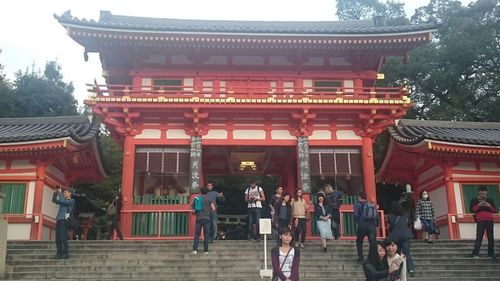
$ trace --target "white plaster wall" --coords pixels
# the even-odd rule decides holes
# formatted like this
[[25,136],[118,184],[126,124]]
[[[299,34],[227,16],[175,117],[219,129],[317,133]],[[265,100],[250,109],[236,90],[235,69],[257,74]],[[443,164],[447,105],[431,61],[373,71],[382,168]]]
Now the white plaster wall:
[[60,181],[64,181],[65,179],[65,174],[60,170],[54,166],[52,165],[50,165],[46,168],[48,172],[49,172],[53,175],[57,177]]
[[171,58],[171,63],[174,64],[193,64],[187,57],[186,55],[172,55]]
[[36,166],[31,164],[30,164],[28,160],[16,160],[12,161],[12,166],[11,164],[12,169],[21,169],[32,168],[36,168]]
[[227,130],[215,129],[210,129],[207,134],[202,137],[204,139],[226,139],[228,138],[228,134]]
[[209,56],[209,57],[205,62],[204,60],[203,64],[211,64],[222,65],[226,65],[228,62],[228,60],[227,56]]
[[424,181],[430,178],[435,175],[443,172],[443,170],[442,168],[438,166],[435,166],[431,168],[422,173],[419,177],[418,181],[419,183]]
[[6,161],[2,160],[0,160],[0,169],[5,169],[6,167]]
[[448,211],[448,207],[447,202],[446,191],[444,186],[442,186],[437,189],[430,192],[429,191],[429,196],[434,206],[435,212],[436,217],[444,216],[445,214],[447,217]]
[[190,139],[190,136],[186,134],[184,129],[168,129],[166,132],[166,138],[169,139]]
[[134,136],[135,139],[159,139],[161,135],[161,130],[157,129],[145,129],[143,130],[142,130],[141,134]]
[[354,130],[337,130],[336,132],[336,136],[338,140],[361,140],[361,137],[355,134]]
[[449,232],[449,228],[447,224],[445,225],[439,226],[440,233],[439,236],[440,239],[449,239],[450,237]]
[[4,173],[0,174],[0,179],[3,175],[4,177],[7,176],[36,176],[36,172],[28,172],[26,173]]
[[[455,174],[454,172],[453,177],[465,177],[463,178],[472,177],[478,177],[478,175],[474,174],[461,174],[457,173]],[[480,175],[481,178],[496,178],[500,175]]]
[[280,66],[287,65],[292,65],[292,63],[288,61],[286,57],[282,56],[271,56],[269,59],[269,64],[272,65],[282,65]]
[[344,66],[351,65],[351,63],[347,61],[346,60],[344,57],[330,57],[329,62],[332,65],[340,65]]
[[332,136],[331,131],[327,130],[314,130],[312,134],[309,138],[311,140],[331,140]]
[[281,140],[292,140],[296,139],[296,137],[291,135],[289,131],[290,130],[272,130],[271,133],[271,137],[272,139]]
[[31,224],[12,223],[8,225],[7,235],[7,239],[10,240],[30,240]]
[[491,171],[500,172],[500,167],[495,164],[497,163],[487,162],[484,162],[480,163],[480,170],[483,171]]
[[263,130],[234,130],[233,133],[233,138],[236,139],[247,139],[264,140],[266,135],[266,132]]
[[51,236],[52,229],[46,226],[42,226],[42,240],[53,240]]
[[152,90],[151,85],[152,87],[152,79],[150,78],[142,78],[142,87],[143,85],[142,89],[145,90]]
[[[476,223],[459,223],[459,228],[460,238],[463,239],[475,239],[476,233]],[[500,223],[495,223],[494,228],[494,233],[500,233]]]
[[344,88],[348,88],[343,90],[345,91],[343,92],[348,93],[353,93],[354,91],[354,81],[352,80],[344,80],[343,85]]
[[52,198],[54,191],[54,190],[47,186],[44,186],[43,190],[42,201],[42,213],[50,217],[55,217],[57,213],[58,209],[58,205],[52,202]]
[[195,89],[193,88],[194,82],[194,78],[184,78],[183,81],[184,90],[187,91],[192,91]]
[[27,200],[26,202],[27,206],[25,207],[26,211],[26,214],[32,214],[33,210],[35,185],[35,181],[30,181],[27,186],[28,188]]
[[454,167],[452,168],[455,170],[467,170],[474,171],[475,169],[475,163],[473,162],[467,162],[461,161]]
[[462,194],[460,186],[460,184],[455,182],[454,181],[453,186],[455,195],[455,199],[457,211],[457,214],[464,214],[464,207],[462,201]]
[[166,57],[167,56],[163,55],[153,54],[155,55],[150,55],[147,59],[142,62],[147,63],[152,63],[161,64],[165,64],[166,58]]
[[234,56],[232,62],[236,65],[264,65],[264,58],[260,56]]

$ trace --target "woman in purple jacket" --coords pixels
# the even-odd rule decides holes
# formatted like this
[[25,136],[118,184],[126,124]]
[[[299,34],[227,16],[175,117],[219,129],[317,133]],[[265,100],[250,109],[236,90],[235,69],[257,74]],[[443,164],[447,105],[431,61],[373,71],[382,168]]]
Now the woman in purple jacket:
[[279,230],[280,246],[273,248],[271,252],[271,256],[273,271],[273,281],[298,281],[299,279],[300,249],[293,247],[293,236],[291,230],[288,228],[282,228]]

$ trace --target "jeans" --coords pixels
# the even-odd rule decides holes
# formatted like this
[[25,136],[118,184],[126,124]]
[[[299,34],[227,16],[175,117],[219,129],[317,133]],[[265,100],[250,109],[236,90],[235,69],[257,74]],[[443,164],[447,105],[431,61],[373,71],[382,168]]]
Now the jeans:
[[201,228],[203,227],[204,239],[203,243],[204,247],[204,252],[208,252],[209,240],[210,224],[210,220],[198,220],[196,221],[195,234],[193,246],[193,250],[198,250],[199,241],[201,232]]
[[476,238],[472,255],[478,255],[482,242],[484,233],[486,230],[486,234],[488,241],[488,256],[493,257],[495,253],[494,246],[494,235],[493,230],[494,226],[493,221],[479,221],[478,223],[477,221],[476,232]]
[[374,251],[376,251],[376,228],[373,222],[363,222],[359,224],[358,224],[356,237],[356,243],[358,258],[360,259],[364,259],[363,252],[363,248],[362,248],[364,237],[367,236],[368,238],[369,243],[370,247],[369,248],[369,252]]
[[213,213],[211,216],[210,229],[210,237],[209,235],[210,240],[215,240],[218,234],[218,225],[217,227],[218,220],[217,213]]
[[398,243],[398,249],[406,256],[407,268],[408,271],[412,271],[414,270],[414,266],[410,250],[410,239],[406,239],[408,240],[400,241]]
[[[306,219],[304,218],[298,218],[298,222],[296,227],[295,230],[295,237],[294,237],[296,242],[300,242],[303,244],[305,242],[307,229],[306,224]],[[295,221],[296,218],[292,219]],[[299,240],[300,237],[300,241]]]
[[56,236],[55,240],[57,249],[57,256],[62,257],[68,256],[68,232],[65,225],[65,220],[58,220],[57,219],[55,232]]
[[[261,215],[261,208],[249,208],[248,211],[248,238],[251,239],[259,239],[260,235],[258,234],[259,230],[259,222]],[[253,225],[256,224],[255,231],[254,230]]]
[[118,215],[113,215],[111,219],[110,236],[110,240],[114,239],[113,238],[113,231],[117,230],[116,231],[117,235],[120,240],[123,240],[123,236],[121,230],[119,222],[120,222],[120,216]]
[[435,234],[434,221],[431,219],[426,219],[420,218],[422,223],[423,229],[424,231],[429,233],[430,234]]

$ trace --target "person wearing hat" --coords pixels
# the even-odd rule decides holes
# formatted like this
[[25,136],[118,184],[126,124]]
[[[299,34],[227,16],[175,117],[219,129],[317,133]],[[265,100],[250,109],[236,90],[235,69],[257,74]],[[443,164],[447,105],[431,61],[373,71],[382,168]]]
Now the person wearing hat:
[[69,217],[73,210],[75,206],[75,201],[72,197],[72,190],[66,187],[64,188],[57,186],[56,191],[53,195],[52,202],[58,205],[59,209],[56,216],[56,239],[55,239],[57,250],[56,259],[69,259],[68,238],[68,230],[66,227],[65,222]]

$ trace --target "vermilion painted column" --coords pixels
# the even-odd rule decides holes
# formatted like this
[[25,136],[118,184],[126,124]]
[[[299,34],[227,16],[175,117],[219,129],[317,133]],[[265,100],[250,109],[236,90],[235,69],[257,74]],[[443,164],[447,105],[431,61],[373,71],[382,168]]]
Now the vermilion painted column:
[[362,139],[362,156],[363,172],[364,190],[367,195],[367,199],[372,202],[377,202],[376,194],[375,175],[374,168],[373,145],[372,147],[373,142],[371,137],[364,136]]
[[42,211],[43,193],[43,189],[45,184],[46,164],[45,162],[37,163],[36,170],[36,177],[34,195],[33,208],[32,212],[33,216],[31,225],[30,240],[42,240],[42,226],[43,222]]
[[132,232],[132,213],[130,212],[133,208],[133,196],[134,172],[135,150],[135,146],[133,140],[133,136],[125,136],[124,144],[123,157],[122,185],[123,204],[122,209],[122,213],[120,219],[121,229],[123,230],[123,234],[124,238],[130,237]]
[[[452,169],[451,165],[446,165],[444,168],[445,175],[444,179],[446,187],[446,192],[448,208],[448,214],[450,214],[454,216],[456,216],[457,212],[454,187],[452,179]],[[448,225],[450,237],[451,241],[457,239],[458,235],[457,236],[457,231],[455,228],[456,223],[452,223],[451,219],[448,219]]]

